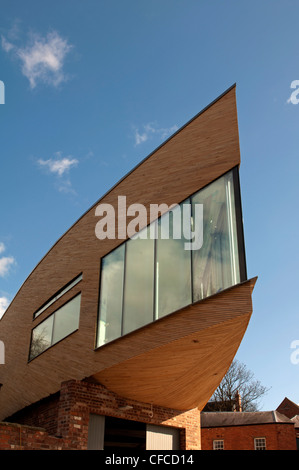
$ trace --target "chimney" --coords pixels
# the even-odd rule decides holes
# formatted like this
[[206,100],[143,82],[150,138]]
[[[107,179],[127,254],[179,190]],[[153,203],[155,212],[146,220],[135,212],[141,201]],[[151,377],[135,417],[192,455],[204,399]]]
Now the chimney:
[[238,412],[242,412],[241,397],[238,390],[237,391],[235,397],[235,409],[234,411]]

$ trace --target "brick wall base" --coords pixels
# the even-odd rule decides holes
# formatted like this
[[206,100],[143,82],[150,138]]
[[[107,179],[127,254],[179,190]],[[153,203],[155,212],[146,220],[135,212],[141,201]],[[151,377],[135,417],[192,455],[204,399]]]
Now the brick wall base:
[[0,450],[76,450],[78,446],[72,446],[72,443],[67,439],[62,439],[50,435],[43,429],[14,423],[0,422]]
[[[196,409],[185,412],[161,407],[126,399],[115,394],[99,384],[82,381],[69,381],[62,384],[60,393],[46,399],[25,409],[11,417],[6,422],[0,423],[0,450],[9,449],[34,449],[39,450],[44,449],[55,450],[60,449],[87,450],[89,414],[96,414],[136,421],[148,424],[161,425],[174,427],[180,429],[180,450],[200,450],[200,412]],[[124,407],[130,408],[125,411]]]

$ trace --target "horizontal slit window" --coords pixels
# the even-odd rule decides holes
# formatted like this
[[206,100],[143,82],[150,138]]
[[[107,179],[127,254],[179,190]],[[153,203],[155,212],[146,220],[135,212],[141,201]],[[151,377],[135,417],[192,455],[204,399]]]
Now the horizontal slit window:
[[50,299],[39,309],[34,313],[34,319],[42,313],[50,306],[76,285],[82,280],[82,274],[78,276],[64,287],[60,290]]

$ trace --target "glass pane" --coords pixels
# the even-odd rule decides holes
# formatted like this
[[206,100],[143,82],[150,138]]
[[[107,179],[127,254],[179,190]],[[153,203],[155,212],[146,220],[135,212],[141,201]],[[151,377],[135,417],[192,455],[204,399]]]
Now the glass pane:
[[154,280],[154,239],[150,239],[150,229],[146,228],[139,233],[142,238],[137,238],[130,240],[126,243],[125,289],[124,294],[124,314],[123,333],[125,334],[153,321]]
[[54,313],[54,324],[52,344],[56,343],[77,329],[78,329],[79,325],[80,307],[81,295],[78,295],[64,305],[58,310]]
[[48,348],[51,344],[52,331],[53,323],[53,315],[49,317],[35,328],[33,329],[32,333],[32,337],[30,353],[30,359],[32,359]]
[[183,216],[183,204],[188,204],[190,200],[186,200],[182,204],[160,218],[158,224],[158,233],[156,261],[156,290],[155,294],[156,298],[156,318],[160,318],[185,306],[192,303],[191,286],[191,250],[185,249],[185,243],[189,243],[190,239],[184,237]]
[[124,243],[121,246],[102,259],[101,278],[101,289],[99,313],[99,318],[97,344],[99,346],[121,336],[122,316],[123,288],[124,256]]
[[233,178],[231,171],[197,193],[192,198],[193,210],[196,203],[203,204],[203,244],[201,248],[192,252],[193,258],[193,274],[194,302],[216,293],[230,286],[237,284],[240,280],[235,209]]

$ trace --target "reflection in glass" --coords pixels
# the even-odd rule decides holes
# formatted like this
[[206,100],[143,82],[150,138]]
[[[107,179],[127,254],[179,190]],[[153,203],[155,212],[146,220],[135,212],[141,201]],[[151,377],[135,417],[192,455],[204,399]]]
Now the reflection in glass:
[[68,335],[78,329],[79,325],[80,307],[81,294],[79,294],[57,310],[35,328],[33,328],[30,352],[30,359],[32,359],[42,352]]
[[[153,321],[154,279],[154,240],[149,238],[149,228],[145,228],[140,234],[140,238],[133,238],[126,243],[125,283],[124,294],[123,333],[125,334]],[[145,237],[141,239],[143,231],[145,233]]]
[[78,295],[71,300],[54,313],[54,318],[53,335],[52,342],[53,344],[59,341],[75,330],[78,329],[79,325],[80,305],[81,295]]
[[98,335],[97,340],[98,346],[102,345],[120,336],[121,336],[122,318],[123,286],[124,258],[125,246],[124,244],[102,259],[101,276],[101,285],[100,304],[99,308],[100,313],[98,329]]
[[[183,220],[183,212],[182,207],[178,206],[160,218],[158,224],[158,231],[156,269],[155,318],[160,318],[185,306],[192,302],[191,285],[191,252],[184,249],[185,243],[191,239],[184,239]],[[189,204],[189,199],[182,204]],[[168,234],[167,231],[169,227],[169,238],[167,239]]]
[[35,328],[32,332],[32,336],[30,354],[30,359],[32,359],[41,353],[45,350],[51,345],[53,324],[53,320],[54,316],[52,315],[49,317]]
[[230,172],[212,183],[200,191],[192,197],[192,204],[194,205],[198,203],[203,204],[203,244],[200,250],[193,251],[193,278],[194,302],[216,293],[228,287],[240,282],[239,262],[238,255],[234,191],[232,173]]

